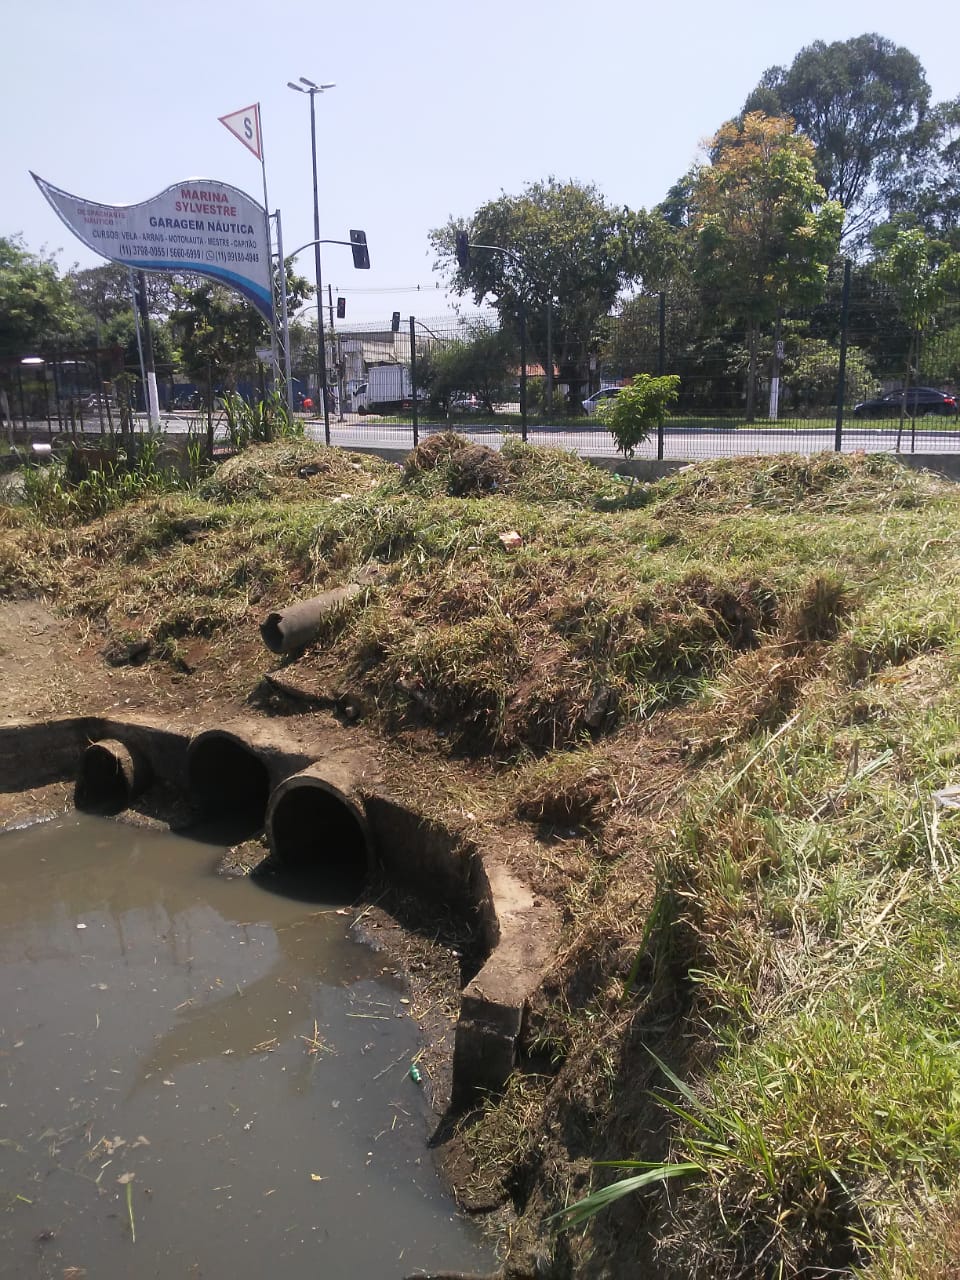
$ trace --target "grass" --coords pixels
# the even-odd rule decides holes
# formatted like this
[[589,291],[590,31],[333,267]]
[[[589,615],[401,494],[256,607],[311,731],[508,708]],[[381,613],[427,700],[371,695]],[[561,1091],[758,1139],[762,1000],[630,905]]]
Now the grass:
[[109,635],[146,634],[163,660],[230,662],[232,688],[249,692],[263,667],[255,626],[269,609],[342,582],[373,561],[380,573],[358,605],[333,619],[298,667],[319,686],[355,692],[367,724],[402,753],[425,743],[416,771],[435,770],[442,806],[507,835],[511,858],[536,841],[521,873],[556,906],[565,928],[558,957],[530,1011],[526,1071],[462,1127],[485,1187],[502,1186],[536,1240],[573,1274],[806,1277],[859,1274],[877,1280],[946,1280],[960,1264],[960,1056],[960,820],[933,801],[960,765],[960,492],[881,455],[759,458],[703,464],[634,491],[566,454],[509,443],[497,465],[461,440],[435,438],[405,470],[294,440],[248,450],[193,486],[118,495],[107,511],[52,520],[49,508],[11,507],[0,517],[0,595],[44,593]]

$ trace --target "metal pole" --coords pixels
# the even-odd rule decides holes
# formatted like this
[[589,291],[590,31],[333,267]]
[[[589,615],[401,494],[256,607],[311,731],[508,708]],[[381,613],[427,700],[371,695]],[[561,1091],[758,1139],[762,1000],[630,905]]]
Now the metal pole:
[[25,438],[28,436],[29,431],[25,404],[22,375],[22,370],[19,364],[17,366],[17,380],[20,404],[20,415],[23,423]]
[[520,298],[520,332],[521,366],[520,400],[521,414],[521,438],[523,442],[527,443],[527,367],[526,344],[526,309],[524,299]]
[[146,367],[149,424],[152,429],[160,426],[159,404],[152,338],[149,322],[149,311],[147,301],[145,272],[137,271],[137,294],[142,316],[144,358]]
[[129,283],[134,320],[144,400],[146,407],[146,389],[147,385],[143,346],[141,336],[141,328],[134,269],[129,267]]
[[46,360],[40,368],[41,369],[42,391],[47,427],[48,440],[52,440],[52,427],[49,403],[49,394],[47,388],[47,364]]
[[53,364],[53,378],[55,402],[56,412],[58,424],[58,431],[62,434],[63,428],[63,420],[58,375],[58,361],[56,355]]
[[412,315],[409,319],[410,339],[411,373],[412,407],[413,447],[417,448],[419,441],[418,408],[418,391],[416,365],[416,356],[415,319]]
[[334,312],[332,290],[332,286],[327,284],[328,298],[329,321],[331,332],[331,354],[335,364],[335,372],[337,387],[338,421],[343,423],[344,417],[343,407],[344,397],[344,390],[341,372],[340,344],[334,322]]
[[552,296],[548,299],[546,323],[547,341],[546,395],[545,416],[552,416],[554,408],[553,402],[554,396],[554,369],[552,331],[552,310],[553,306]]
[[[273,260],[268,193],[265,163],[265,149],[263,143],[262,115],[259,101],[256,105],[258,123],[263,192],[263,200],[268,267],[270,279],[271,313],[270,333],[271,341],[271,355],[275,390],[280,377],[277,335],[276,290],[273,272]],[[283,272],[282,257],[280,263],[280,271]]]
[[318,393],[322,399],[324,422],[324,436],[326,445],[330,445],[330,427],[326,375],[325,340],[323,313],[319,210],[317,157],[316,146],[315,101],[316,91],[310,89],[311,147],[313,178],[315,261],[315,277],[317,300],[318,344]]
[[283,255],[281,218],[279,209],[275,213],[277,229],[277,245],[279,272],[281,308],[282,340],[284,359],[285,397],[289,419],[292,426],[294,414],[291,369],[290,343],[288,319],[288,300],[285,261]]
[[842,449],[843,415],[845,394],[849,299],[851,274],[851,264],[849,259],[845,262],[841,304],[841,325],[838,372],[837,405],[834,449],[839,453]]
[[779,414],[780,382],[780,372],[782,360],[783,343],[781,338],[782,328],[782,319],[781,308],[778,306],[775,323],[773,355],[771,365],[771,375],[768,408],[768,418],[774,421],[778,420]]
[[660,290],[658,304],[658,323],[659,333],[658,356],[658,375],[662,377],[666,371],[666,328],[665,305],[665,292]]

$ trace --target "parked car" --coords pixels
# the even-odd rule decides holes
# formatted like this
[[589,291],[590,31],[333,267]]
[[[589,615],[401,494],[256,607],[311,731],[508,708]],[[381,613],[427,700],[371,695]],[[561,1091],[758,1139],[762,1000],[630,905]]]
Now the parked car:
[[106,417],[117,414],[117,406],[106,396],[94,393],[82,396],[77,402],[77,406],[82,416],[87,417]]
[[466,413],[479,412],[483,407],[479,399],[475,394],[458,393],[450,396],[448,403],[449,410],[453,413]]
[[906,413],[911,416],[938,415],[957,415],[957,400],[954,395],[926,387],[914,387],[906,391],[898,390],[881,397],[869,400],[856,404],[853,409],[854,416],[870,418],[899,417],[906,397],[905,405]]
[[595,414],[598,405],[607,400],[616,396],[620,390],[619,386],[604,388],[582,401],[583,408],[587,414],[591,416]]

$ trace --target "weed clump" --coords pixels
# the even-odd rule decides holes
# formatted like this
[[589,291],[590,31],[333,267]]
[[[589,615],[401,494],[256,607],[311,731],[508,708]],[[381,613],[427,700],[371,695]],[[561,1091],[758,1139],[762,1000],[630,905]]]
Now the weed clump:
[[823,453],[811,456],[791,455],[723,459],[687,468],[653,486],[653,495],[663,510],[709,511],[726,514],[749,508],[761,510],[802,510],[842,514],[865,510],[915,507],[923,500],[943,492],[944,481],[906,468],[889,455]]
[[610,764],[588,752],[574,752],[560,754],[538,762],[527,770],[517,785],[516,814],[524,820],[560,827],[589,827],[597,824],[609,810],[617,795],[616,775]]

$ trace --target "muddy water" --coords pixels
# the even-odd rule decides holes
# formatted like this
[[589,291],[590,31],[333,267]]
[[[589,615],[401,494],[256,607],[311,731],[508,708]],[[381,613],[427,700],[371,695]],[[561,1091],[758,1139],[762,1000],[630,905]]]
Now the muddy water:
[[217,878],[213,846],[79,815],[0,838],[0,1275],[128,1280],[132,1277],[314,1277],[386,1280],[422,1270],[489,1268],[492,1254],[440,1187],[424,1145],[429,1122],[421,1092],[407,1073],[417,1050],[416,1028],[404,1011],[402,988],[373,951],[348,939],[349,916],[266,892],[251,880]]

